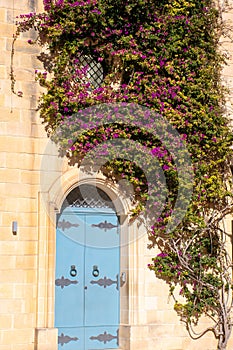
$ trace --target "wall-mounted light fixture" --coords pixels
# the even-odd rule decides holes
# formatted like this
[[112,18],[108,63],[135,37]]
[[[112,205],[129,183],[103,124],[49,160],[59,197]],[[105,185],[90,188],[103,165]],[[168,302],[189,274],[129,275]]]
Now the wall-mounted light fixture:
[[12,224],[12,231],[13,235],[17,235],[17,230],[18,226],[17,221],[13,221]]

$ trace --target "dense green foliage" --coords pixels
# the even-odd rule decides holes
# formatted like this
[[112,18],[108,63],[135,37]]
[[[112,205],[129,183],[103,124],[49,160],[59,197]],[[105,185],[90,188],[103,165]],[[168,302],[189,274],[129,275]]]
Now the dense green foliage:
[[[220,305],[219,297],[222,286],[227,291],[230,287],[225,280],[224,269],[226,253],[223,249],[223,233],[219,224],[229,206],[231,194],[231,183],[225,184],[228,176],[232,139],[224,109],[224,90],[221,84],[221,70],[224,60],[218,48],[222,25],[219,14],[211,0],[179,0],[175,1],[163,0],[159,1],[147,0],[84,0],[44,0],[45,13],[21,15],[17,35],[34,27],[38,34],[36,41],[29,40],[29,44],[38,43],[47,49],[40,55],[46,67],[46,72],[37,72],[37,79],[46,90],[40,100],[40,113],[49,135],[57,141],[61,150],[67,150],[72,163],[80,163],[83,157],[95,147],[107,140],[122,138],[138,142],[157,158],[165,174],[167,188],[162,190],[162,197],[166,192],[166,205],[160,216],[154,222],[149,234],[152,244],[158,246],[161,252],[149,267],[159,278],[163,278],[169,283],[172,295],[177,284],[181,286],[180,293],[184,298],[183,304],[176,302],[175,309],[190,322],[197,319],[204,313],[219,316]],[[70,136],[78,127],[69,117],[83,110],[104,103],[125,103],[141,105],[166,118],[179,134],[180,138],[187,148],[192,162],[194,177],[192,200],[181,223],[168,235],[165,230],[173,211],[180,183],[171,153],[153,133],[154,121],[145,123],[134,119],[132,125],[115,121],[108,125],[96,125],[74,138]],[[143,167],[119,155],[119,157],[105,163],[103,172],[117,181],[123,178],[128,180],[133,186],[135,207],[134,214],[138,214],[149,198],[148,186]],[[96,84],[88,79],[88,61],[90,57],[102,68],[103,82]],[[66,128],[67,137],[57,140],[56,131],[60,127]],[[154,210],[159,195],[158,187],[152,195]]]

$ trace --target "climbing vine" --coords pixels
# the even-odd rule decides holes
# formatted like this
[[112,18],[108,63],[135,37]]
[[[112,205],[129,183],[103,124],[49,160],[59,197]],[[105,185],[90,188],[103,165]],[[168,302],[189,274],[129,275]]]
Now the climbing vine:
[[[80,165],[87,154],[108,141],[126,140],[138,143],[141,156],[134,152],[134,159],[128,159],[122,150],[117,154],[107,147],[102,147],[101,154],[107,158],[101,169],[103,173],[117,183],[124,179],[133,187],[132,200],[134,207],[132,215],[137,217],[149,201],[150,212],[149,219],[153,221],[148,232],[152,246],[156,246],[161,250],[149,266],[156,276],[166,281],[175,300],[175,309],[185,322],[190,333],[200,317],[204,314],[210,318],[213,324],[210,328],[218,340],[218,349],[225,349],[232,327],[230,318],[231,302],[231,291],[230,260],[225,245],[226,231],[223,224],[225,218],[232,210],[231,200],[232,192],[229,163],[232,156],[232,136],[225,108],[226,91],[221,82],[221,71],[226,59],[219,48],[219,41],[223,31],[221,11],[212,0],[179,0],[175,1],[125,0],[44,0],[44,12],[20,15],[15,40],[23,32],[33,30],[37,33],[36,39],[28,39],[28,45],[39,45],[42,49],[39,59],[44,63],[45,70],[36,72],[36,78],[45,91],[40,98],[39,105],[40,115],[49,136],[57,143],[61,153],[65,153],[72,164]],[[193,176],[192,184],[180,181],[173,150],[182,155],[179,142],[186,147],[191,160]],[[181,193],[181,201],[184,205],[185,214],[173,229],[168,232],[167,228],[173,214],[180,186],[192,191],[191,202]],[[179,136],[179,141],[174,137],[168,147],[155,129],[162,130],[165,118]],[[151,190],[147,175],[153,173],[155,163],[149,161],[149,157],[156,159],[163,172],[157,177],[155,188]],[[108,105],[114,106],[114,117],[107,123],[109,111]],[[13,92],[15,78],[12,70],[12,88]],[[126,105],[128,110],[120,110]],[[84,113],[91,108],[92,113]],[[161,211],[161,201],[165,205]],[[142,110],[135,106],[144,106]],[[179,286],[179,295],[175,292]]]

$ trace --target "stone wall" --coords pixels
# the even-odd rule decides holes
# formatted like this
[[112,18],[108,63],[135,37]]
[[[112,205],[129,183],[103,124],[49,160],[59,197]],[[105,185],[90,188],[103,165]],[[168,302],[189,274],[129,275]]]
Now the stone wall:
[[[46,306],[41,304],[39,299],[38,276],[43,271],[38,269],[38,194],[40,190],[40,166],[44,148],[47,142],[46,136],[36,111],[38,92],[38,86],[35,81],[34,74],[35,69],[40,68],[40,63],[36,58],[38,49],[27,44],[27,35],[22,35],[15,45],[14,66],[14,72],[17,80],[16,91],[23,91],[23,97],[21,98],[11,93],[10,73],[12,40],[15,29],[14,23],[18,14],[37,11],[35,0],[0,0],[0,45],[1,49],[0,58],[0,238],[0,350],[34,350],[35,336],[35,329],[41,326],[40,316]],[[17,221],[18,227],[16,236],[12,232],[12,221]],[[45,321],[42,327],[46,327]]]

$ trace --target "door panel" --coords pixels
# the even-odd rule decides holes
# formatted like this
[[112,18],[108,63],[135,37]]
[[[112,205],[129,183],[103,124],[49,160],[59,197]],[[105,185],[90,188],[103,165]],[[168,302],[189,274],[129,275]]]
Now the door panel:
[[58,349],[61,350],[61,349],[68,350],[84,350],[85,348],[85,332],[84,327],[69,328],[67,328],[62,327],[58,329]]
[[[86,217],[86,235],[88,244],[86,245],[85,262],[85,283],[87,287],[85,297],[85,326],[106,325],[119,325],[119,293],[117,281],[117,276],[119,273],[119,235],[117,231],[117,219],[116,215],[108,215],[94,215]],[[90,243],[95,242],[98,237],[100,242],[107,242],[108,246],[114,248],[100,248],[90,247]],[[109,228],[105,227],[104,228],[100,227],[103,222],[111,223],[112,227]],[[95,273],[94,273],[95,267],[99,274],[100,275],[94,277]],[[111,225],[103,225],[107,227]]]
[[[83,326],[84,318],[84,309],[77,305],[83,305],[84,301],[84,296],[83,292],[84,284],[84,273],[83,269],[84,259],[84,252],[83,245],[77,243],[77,240],[83,241],[84,233],[84,215],[79,218],[75,215],[68,213],[64,213],[58,222],[57,237],[57,243],[56,241],[58,257],[56,261],[56,278],[55,282],[56,288],[56,302],[55,315],[56,327],[72,327]],[[77,271],[77,276],[71,276],[72,272],[72,269]]]
[[[117,276],[119,272],[119,267],[116,262],[114,267],[112,262],[117,255],[115,251],[111,249],[103,255],[100,250],[97,254],[93,254],[93,249],[89,248],[86,253],[87,260],[86,267],[87,288],[85,292],[85,325],[89,326],[100,325],[117,325],[119,322],[119,299],[118,280]],[[99,276],[95,278],[92,274],[93,266],[97,265],[99,270]]]
[[117,216],[110,211],[105,213],[99,213],[95,210],[87,210],[85,214],[71,208],[66,208],[58,220],[57,229],[56,280],[55,305],[55,327],[58,327],[59,337],[59,349],[72,350],[79,350],[110,349],[118,348],[119,308],[119,237]]
[[114,349],[118,348],[118,327],[113,327],[107,326],[109,327],[85,327],[86,349],[87,350],[108,349]]
[[107,248],[117,248],[119,251],[119,242],[118,221],[116,215],[93,213],[93,215],[86,215],[86,247]]

